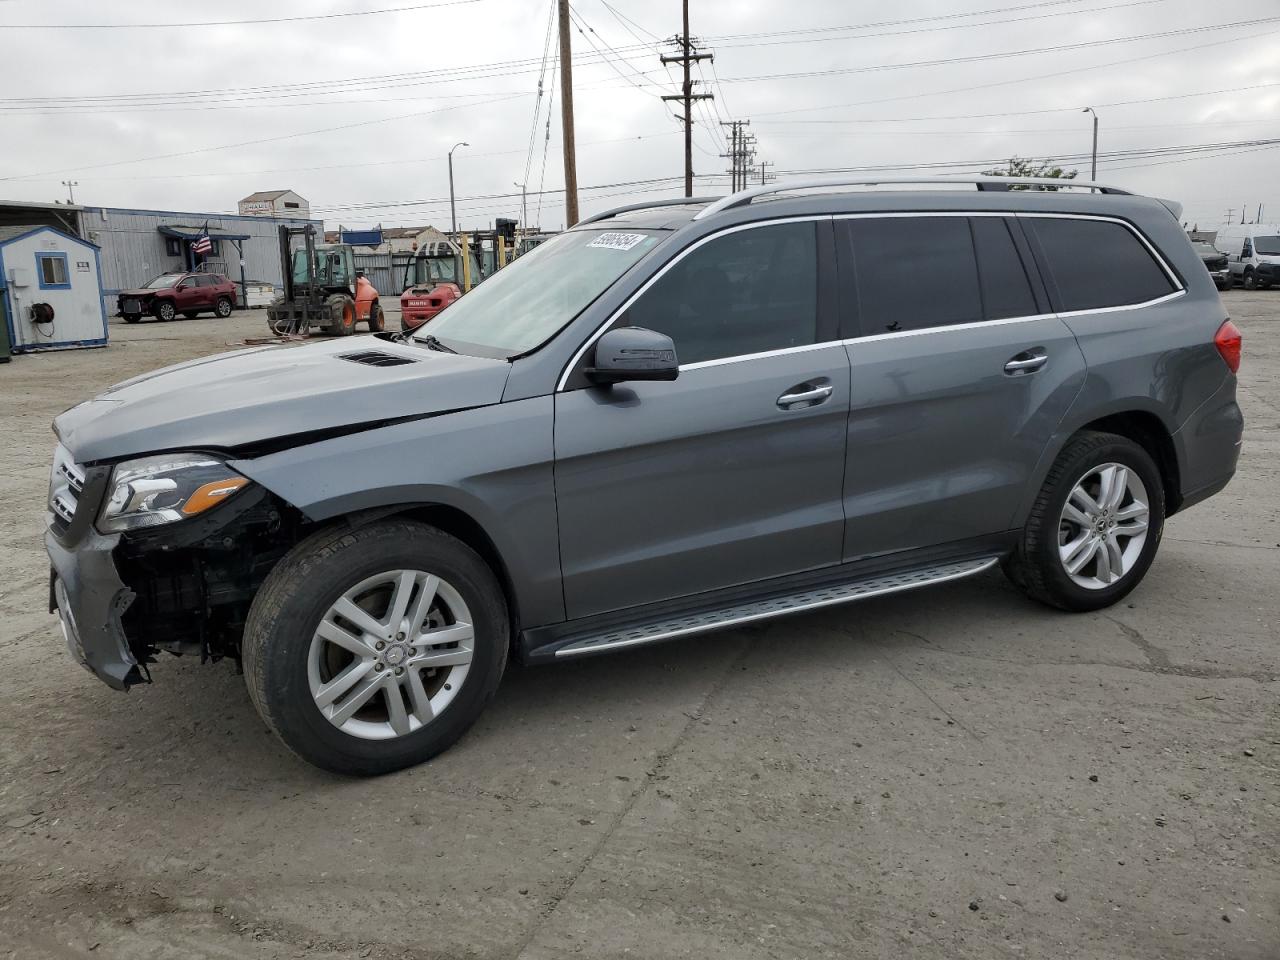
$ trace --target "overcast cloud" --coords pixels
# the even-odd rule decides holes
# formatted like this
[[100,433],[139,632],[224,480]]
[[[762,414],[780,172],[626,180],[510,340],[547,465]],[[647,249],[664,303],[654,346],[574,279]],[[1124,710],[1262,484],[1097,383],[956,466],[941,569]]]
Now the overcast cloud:
[[[529,149],[551,0],[483,0],[427,9],[314,21],[158,29],[12,29],[15,24],[154,23],[298,16],[417,5],[413,0],[225,0],[217,5],[77,0],[1,0],[3,152],[0,156],[0,199],[53,201],[67,197],[61,180],[75,180],[78,203],[158,209],[234,212],[237,199],[255,190],[293,188],[332,226],[448,224],[446,151],[457,141],[470,142],[454,154],[460,222],[468,227],[519,214],[519,180],[550,191],[563,187],[558,80],[550,76]],[[1197,0],[925,0],[894,4],[849,0],[691,0],[692,32],[716,58],[702,72],[717,100],[696,112],[694,171],[713,176],[725,170],[722,119],[750,119],[761,158],[780,171],[933,164],[938,172],[975,172],[979,166],[940,166],[1007,157],[1082,156],[1069,164],[1088,177],[1090,120],[1080,109],[1095,104],[1101,121],[1099,180],[1183,201],[1188,221],[1216,227],[1229,207],[1268,205],[1271,220],[1280,220],[1280,148],[1261,144],[1158,156],[1105,158],[1106,152],[1280,139],[1280,4],[1273,0],[1212,4]],[[680,128],[659,95],[678,91],[649,34],[666,39],[680,31],[679,0],[573,0],[586,35],[574,30],[579,185],[589,187],[672,178],[665,182],[582,191],[583,214],[635,199],[678,194],[683,167]],[[563,196],[542,197],[541,225],[554,229],[563,223]],[[950,64],[909,64],[1034,50],[1041,52]],[[700,180],[697,193],[724,193],[727,177]],[[545,120],[553,86],[551,136],[544,162]],[[538,197],[530,196],[530,220],[537,222]]]

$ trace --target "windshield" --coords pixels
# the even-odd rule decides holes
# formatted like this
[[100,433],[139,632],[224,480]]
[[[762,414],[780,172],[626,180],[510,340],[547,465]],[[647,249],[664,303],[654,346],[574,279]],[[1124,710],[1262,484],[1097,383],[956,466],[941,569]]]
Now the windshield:
[[[318,247],[315,252],[315,273],[317,284],[325,286],[345,285],[350,282],[342,248],[330,248]],[[308,283],[307,257],[305,249],[297,249],[293,255],[293,283],[304,284]]]
[[1255,252],[1259,255],[1280,255],[1280,236],[1256,236],[1254,239],[1254,246]]
[[1202,257],[1215,257],[1224,256],[1215,247],[1207,243],[1194,243],[1193,247],[1198,254]]
[[444,282],[461,283],[460,257],[449,256],[447,257],[419,257],[414,262],[414,271],[409,285],[423,285]]
[[609,232],[586,230],[561,234],[505,267],[450,306],[423,330],[444,343],[464,350],[471,345],[507,357],[523,354],[543,344],[565,326],[657,244],[660,236],[649,231]]
[[144,289],[157,289],[170,288],[180,281],[184,275],[178,274],[168,274],[159,276],[146,283]]

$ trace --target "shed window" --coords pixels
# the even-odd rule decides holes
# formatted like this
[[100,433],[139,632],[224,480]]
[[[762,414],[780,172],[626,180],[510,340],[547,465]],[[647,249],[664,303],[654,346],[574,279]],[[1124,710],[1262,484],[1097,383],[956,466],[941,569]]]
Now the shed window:
[[39,285],[41,289],[70,288],[67,257],[66,253],[36,253],[36,260],[39,279]]
[[283,205],[285,209],[300,209],[300,204],[296,202],[285,201]]
[[173,257],[181,257],[183,253],[181,239],[174,237],[165,237],[166,255]]

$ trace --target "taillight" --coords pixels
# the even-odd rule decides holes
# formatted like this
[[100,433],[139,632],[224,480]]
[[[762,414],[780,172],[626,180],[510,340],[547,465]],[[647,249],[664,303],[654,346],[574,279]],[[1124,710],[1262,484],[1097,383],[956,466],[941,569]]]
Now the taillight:
[[1242,335],[1238,328],[1228,318],[1219,328],[1214,338],[1215,346],[1232,373],[1238,372],[1241,360],[1242,344]]

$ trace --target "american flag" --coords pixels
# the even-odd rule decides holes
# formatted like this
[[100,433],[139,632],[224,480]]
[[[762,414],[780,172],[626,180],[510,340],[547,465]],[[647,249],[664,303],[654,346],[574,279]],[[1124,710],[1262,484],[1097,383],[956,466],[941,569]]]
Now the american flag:
[[212,241],[209,235],[207,221],[201,234],[192,242],[191,249],[193,253],[203,255],[209,254],[212,250],[213,246]]

